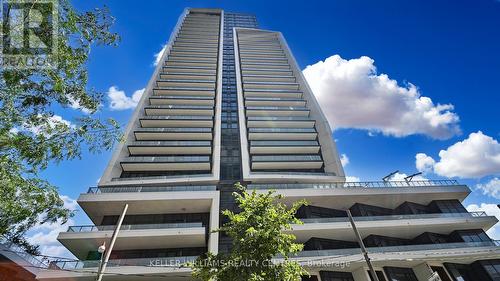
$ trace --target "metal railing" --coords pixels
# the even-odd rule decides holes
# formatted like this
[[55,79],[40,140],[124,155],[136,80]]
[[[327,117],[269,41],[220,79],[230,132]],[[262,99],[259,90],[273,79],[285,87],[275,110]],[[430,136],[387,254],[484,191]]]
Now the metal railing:
[[[473,242],[464,242],[450,243],[430,244],[407,245],[399,246],[377,247],[367,247],[367,251],[370,253],[397,253],[417,251],[439,250],[454,249],[477,247],[500,247],[500,240],[491,240],[493,241]],[[361,254],[360,248],[348,248],[344,249],[320,250],[303,251],[298,253],[297,257],[331,256],[333,257],[343,255],[341,256],[350,255]]]
[[[124,225],[121,226],[120,230],[143,230],[160,229],[183,228],[197,228],[204,227],[201,222],[194,222],[192,223],[175,223],[153,224],[146,224]],[[83,225],[81,226],[70,226],[67,232],[86,232],[109,231],[113,231],[116,226],[114,225],[102,225],[98,226],[92,225]]]
[[[484,212],[471,212],[467,213],[442,213],[420,214],[408,214],[398,215],[376,216],[359,216],[353,217],[354,220],[359,222],[362,221],[373,221],[392,220],[415,219],[424,219],[447,218],[462,218],[485,217],[489,216]],[[312,223],[320,223],[343,222],[348,222],[348,217],[334,217],[330,218],[310,218],[300,219],[303,223],[307,224]]]
[[454,186],[461,185],[455,180],[427,180],[423,181],[384,181],[362,182],[343,182],[321,183],[315,183],[307,184],[309,183],[293,184],[252,184],[248,185],[248,189],[324,189],[347,188],[384,188],[425,187],[448,186]]
[[[127,266],[135,266],[158,267],[179,267],[189,262],[192,262],[196,260],[197,256],[187,256],[183,257],[159,257],[132,259],[110,259],[107,265],[108,267]],[[94,269],[99,267],[100,260],[62,261],[52,261],[49,266],[50,269],[57,270],[74,270],[90,268]]]
[[87,192],[91,194],[111,193],[115,193],[142,192],[165,192],[188,191],[215,191],[217,186],[111,186],[109,187],[90,187]]

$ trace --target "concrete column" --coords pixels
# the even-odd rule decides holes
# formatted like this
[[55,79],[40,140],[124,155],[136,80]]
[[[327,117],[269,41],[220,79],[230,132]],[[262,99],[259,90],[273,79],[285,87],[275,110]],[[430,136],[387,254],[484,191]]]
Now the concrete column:
[[220,211],[219,209],[220,193],[221,192],[217,191],[216,195],[212,200],[212,202],[210,212],[209,238],[208,241],[208,251],[212,253],[213,254],[217,254],[218,252],[218,239],[219,233],[215,233],[211,232],[219,228],[219,215]]
[[371,280],[367,271],[368,270],[363,267],[361,267],[352,272],[353,277],[355,281],[371,281]]
[[413,270],[418,280],[419,281],[428,281],[431,276],[433,273],[432,269],[430,267],[427,263],[423,263],[413,267]]

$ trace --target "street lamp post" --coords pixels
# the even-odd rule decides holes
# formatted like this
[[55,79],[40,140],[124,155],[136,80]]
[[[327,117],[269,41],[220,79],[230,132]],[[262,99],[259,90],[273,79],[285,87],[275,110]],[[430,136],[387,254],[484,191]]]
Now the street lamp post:
[[346,211],[350,221],[352,227],[359,244],[363,255],[368,266],[371,274],[374,281],[379,281],[378,277],[373,267],[367,251],[365,247],[360,234],[356,226],[353,218],[351,213],[349,209],[346,210]]
[[[122,224],[124,218],[128,208],[128,204],[125,204],[124,208],[121,215],[120,216],[117,224],[115,229],[114,230],[109,247],[110,248],[106,250],[104,242],[102,246],[100,246],[98,251],[103,251],[105,255],[102,255],[101,256],[101,263],[97,274],[96,281],[101,281],[104,273],[106,269],[107,264],[118,234]],[[103,256],[104,256],[104,259],[102,259]]]

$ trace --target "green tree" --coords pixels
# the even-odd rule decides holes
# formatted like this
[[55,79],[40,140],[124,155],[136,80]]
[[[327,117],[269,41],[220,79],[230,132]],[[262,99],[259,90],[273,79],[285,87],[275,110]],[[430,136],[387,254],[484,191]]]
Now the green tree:
[[[57,51],[54,58],[55,69],[0,69],[0,235],[24,247],[31,252],[37,252],[37,246],[29,244],[24,237],[27,231],[37,223],[66,221],[73,213],[65,208],[55,186],[42,178],[40,174],[49,164],[80,157],[83,150],[94,152],[110,149],[121,136],[119,125],[112,119],[104,120],[98,117],[97,111],[104,101],[104,94],[89,87],[87,65],[91,48],[97,45],[106,45],[115,46],[119,40],[119,36],[111,30],[114,20],[106,7],[83,12],[76,10],[68,0],[59,0],[58,7]],[[54,110],[64,110],[69,108],[80,109],[71,113],[79,115],[69,122],[56,115]],[[6,14],[11,7],[7,6]]]
[[[246,281],[296,281],[301,280],[301,276],[308,275],[299,263],[289,259],[303,249],[303,244],[294,243],[296,236],[284,232],[291,229],[291,224],[302,224],[300,220],[295,217],[296,212],[305,202],[301,201],[288,208],[285,204],[279,202],[280,196],[271,191],[265,193],[247,192],[246,188],[236,183],[236,188],[240,191],[233,194],[241,212],[236,213],[224,209],[223,214],[228,217],[229,221],[216,231],[227,234],[233,241],[233,247],[229,253],[220,253],[216,255],[209,253],[192,264],[193,272],[193,277],[203,280],[233,281],[237,280]],[[272,262],[277,257],[281,257],[279,262]]]

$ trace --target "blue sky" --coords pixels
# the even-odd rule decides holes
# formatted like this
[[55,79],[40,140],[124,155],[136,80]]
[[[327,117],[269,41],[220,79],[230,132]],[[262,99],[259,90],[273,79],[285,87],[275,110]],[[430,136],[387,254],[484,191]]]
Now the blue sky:
[[[463,202],[466,206],[474,204],[500,216],[493,204],[500,204],[500,145],[496,142],[500,139],[499,96],[498,84],[500,73],[500,2],[495,0],[377,1],[308,1],[261,1],[118,1],[80,1],[74,4],[81,10],[106,4],[116,18],[115,30],[123,37],[119,47],[93,48],[89,64],[90,85],[104,92],[110,92],[122,102],[118,107],[131,107],[135,102],[120,95],[131,97],[134,92],[145,87],[154,69],[154,55],[160,51],[185,7],[219,7],[229,11],[252,13],[256,15],[261,28],[282,31],[301,68],[312,65],[308,78],[314,91],[322,92],[319,100],[334,101],[329,119],[338,125],[334,133],[339,152],[350,160],[345,166],[346,174],[364,180],[379,180],[388,173],[397,169],[406,174],[417,172],[416,155],[422,152],[420,167],[426,170],[425,179],[454,178],[468,185],[474,192]],[[111,151],[98,155],[84,154],[81,160],[69,161],[49,168],[43,175],[60,187],[60,193],[75,199],[90,186],[95,186],[110,158]],[[98,114],[103,117],[112,116],[125,125],[133,109],[113,110],[106,103]],[[71,223],[85,224],[90,222],[80,210]],[[69,109],[57,113],[69,120],[81,112]],[[52,241],[44,250],[48,253],[61,254]],[[375,118],[359,118],[373,113]],[[344,109],[351,114],[338,115]],[[43,236],[53,228],[43,229]],[[499,230],[494,235],[500,240]],[[449,151],[439,155],[440,150]],[[379,106],[370,106],[375,101]],[[328,63],[317,64],[328,59]]]

